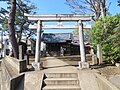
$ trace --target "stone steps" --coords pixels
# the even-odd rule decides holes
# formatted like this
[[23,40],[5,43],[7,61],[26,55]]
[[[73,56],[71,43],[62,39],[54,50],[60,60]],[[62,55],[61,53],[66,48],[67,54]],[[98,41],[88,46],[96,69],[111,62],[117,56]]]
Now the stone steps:
[[78,74],[76,73],[45,73],[45,76],[43,84],[45,86],[41,89],[44,90],[81,90],[80,87],[79,81],[78,78]]
[[63,86],[59,85],[48,85],[42,88],[44,89],[41,90],[81,90],[79,86],[78,85],[74,86],[70,85],[61,85]]
[[44,81],[45,84],[50,85],[79,85],[79,82],[77,78],[46,78]]
[[76,73],[47,73],[44,75],[48,78],[74,78],[78,77],[78,74]]

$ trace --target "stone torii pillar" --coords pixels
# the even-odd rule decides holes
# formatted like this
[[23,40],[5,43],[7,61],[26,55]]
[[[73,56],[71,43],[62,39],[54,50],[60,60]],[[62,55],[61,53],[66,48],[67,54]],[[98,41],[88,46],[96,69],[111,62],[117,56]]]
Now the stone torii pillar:
[[83,26],[83,24],[81,20],[79,20],[78,23],[79,37],[80,53],[81,61],[80,63],[79,61],[79,67],[78,68],[80,69],[85,68],[89,68],[89,65],[86,59],[85,49],[84,40]]
[[42,25],[42,21],[38,20],[37,27],[37,32],[36,45],[35,57],[35,61],[36,62],[32,63],[32,67],[33,66],[35,70],[40,70],[41,66],[40,57],[40,53],[41,43],[41,39]]
[[79,38],[80,50],[81,58],[81,62],[85,62],[86,60],[85,52],[84,39],[83,26],[83,24],[81,20],[80,19],[78,23],[79,25]]

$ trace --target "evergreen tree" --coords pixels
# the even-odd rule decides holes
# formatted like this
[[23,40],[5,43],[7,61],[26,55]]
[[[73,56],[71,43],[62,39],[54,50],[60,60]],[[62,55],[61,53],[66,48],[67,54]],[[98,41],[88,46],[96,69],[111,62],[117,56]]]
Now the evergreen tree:
[[[2,18],[1,20],[2,22],[0,23],[4,23],[2,27],[5,29],[3,30],[8,30],[9,34],[9,38],[12,45],[14,56],[16,58],[18,58],[18,53],[19,55],[18,48],[18,43],[22,41],[21,40],[23,30],[29,30],[28,29],[28,25],[32,22],[27,21],[27,19],[24,15],[24,13],[35,14],[35,9],[36,9],[35,5],[34,5],[28,0],[12,0],[8,1],[8,10],[10,10],[9,17],[10,18]],[[30,35],[31,35],[33,31],[29,32],[30,30],[26,32],[29,33],[29,35],[26,35],[30,37]],[[17,33],[17,38],[16,36]],[[25,32],[27,31],[25,31],[23,31]],[[10,20],[7,20],[8,19]]]
[[114,61],[116,62],[120,60],[120,21],[119,17],[120,19],[120,14],[113,16],[108,16],[103,19],[104,18],[97,20],[99,21],[95,22],[95,25],[92,29],[91,35],[93,43],[94,43],[95,49],[96,47],[97,44],[101,44],[102,46],[103,51],[103,55],[105,59],[106,60],[110,61]]

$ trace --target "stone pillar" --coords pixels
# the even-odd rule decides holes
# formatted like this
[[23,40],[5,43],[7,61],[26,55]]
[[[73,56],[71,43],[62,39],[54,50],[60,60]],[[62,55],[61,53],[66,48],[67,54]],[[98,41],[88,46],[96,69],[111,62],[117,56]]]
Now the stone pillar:
[[3,50],[4,48],[3,53],[3,57],[7,56],[6,55],[7,44],[7,40],[6,42],[5,40],[4,46]]
[[41,62],[40,61],[40,53],[41,41],[41,36],[42,26],[42,22],[40,21],[38,21],[37,30],[37,36],[36,41],[36,45],[35,58],[35,63]]
[[97,60],[97,56],[95,54],[93,55],[92,56],[92,65],[94,65],[98,64]]
[[22,46],[23,45],[19,45],[19,60],[20,60],[24,59],[21,57],[23,57]]
[[78,62],[79,67],[78,68],[78,69],[89,68],[89,64],[86,60],[85,50],[84,39],[83,26],[81,19],[78,23],[79,25],[79,38],[80,50],[81,62]]
[[29,65],[29,55],[25,55],[24,58],[25,61],[26,59],[26,65]]
[[35,70],[40,70],[40,66],[41,68],[40,63],[40,54],[41,42],[41,38],[42,26],[42,22],[39,20],[37,24],[37,32],[36,45],[35,58],[35,62],[31,65],[33,66]]
[[102,59],[102,47],[99,43],[97,46],[97,57],[99,61],[99,64],[101,64],[103,60]]
[[83,29],[83,25],[81,21],[78,22],[79,26],[79,39],[80,49],[81,61],[82,62],[86,62],[85,47],[84,46],[84,38]]
[[64,50],[62,46],[60,48],[60,56],[64,56]]

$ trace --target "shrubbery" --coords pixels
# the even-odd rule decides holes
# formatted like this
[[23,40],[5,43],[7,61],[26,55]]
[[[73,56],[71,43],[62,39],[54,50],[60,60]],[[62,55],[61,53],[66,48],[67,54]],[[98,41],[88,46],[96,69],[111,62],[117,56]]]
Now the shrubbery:
[[95,50],[96,52],[96,46],[97,44],[101,44],[102,45],[103,55],[105,60],[112,61],[116,61],[114,62],[120,61],[120,14],[118,14],[114,16],[107,16],[104,18],[102,18],[95,22],[95,26],[92,28],[91,33],[92,40],[94,44]]

